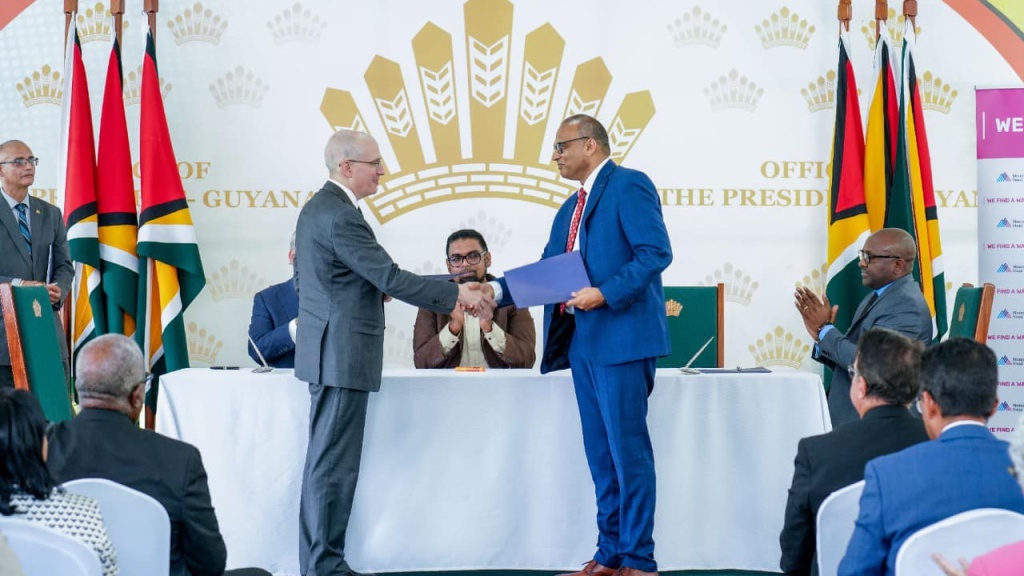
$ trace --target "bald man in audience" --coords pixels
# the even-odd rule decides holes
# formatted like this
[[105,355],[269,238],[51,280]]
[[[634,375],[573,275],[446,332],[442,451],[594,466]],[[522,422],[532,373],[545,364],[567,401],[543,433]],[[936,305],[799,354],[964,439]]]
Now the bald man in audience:
[[214,576],[224,574],[235,576],[269,576],[269,572],[253,568],[225,571],[227,553],[210,497],[206,474],[199,451],[194,446],[138,427],[137,422],[142,409],[146,385],[151,378],[145,372],[143,357],[136,343],[123,335],[109,334],[88,342],[77,356],[75,385],[80,399],[81,413],[71,420],[56,424],[50,432],[47,464],[53,477],[60,483],[81,478],[105,478],[147,494],[157,500],[166,509],[171,523],[170,576]]

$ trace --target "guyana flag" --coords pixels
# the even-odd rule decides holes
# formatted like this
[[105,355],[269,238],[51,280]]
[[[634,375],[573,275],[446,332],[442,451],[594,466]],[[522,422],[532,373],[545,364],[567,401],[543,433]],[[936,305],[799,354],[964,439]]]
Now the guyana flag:
[[[183,312],[198,295],[206,283],[193,225],[171,142],[158,81],[156,53],[153,32],[149,30],[147,37],[142,76],[140,152],[141,198],[137,251],[139,258],[139,312],[137,336],[151,371],[160,374],[189,367]],[[150,406],[155,406],[155,387],[147,400]]]
[[72,326],[71,333],[72,349],[76,352],[88,340],[105,332],[103,302],[100,287],[100,257],[97,230],[97,205],[95,185],[95,149],[88,87],[74,15],[72,15],[66,46],[60,154],[60,166],[58,170],[58,186],[64,197],[64,207],[70,255],[75,262],[75,279],[72,289]]
[[865,145],[856,83],[852,64],[848,56],[849,37],[844,33],[840,38],[836,90],[836,115],[831,157],[831,180],[829,185],[828,238],[828,267],[826,293],[831,303],[839,306],[835,326],[844,332],[848,329],[857,306],[868,292],[861,282],[858,253],[870,232],[864,189],[864,161]]
[[102,290],[106,315],[106,325],[109,332],[130,335],[135,333],[136,311],[138,303],[138,258],[136,248],[138,222],[128,134],[124,106],[120,47],[115,33],[109,58],[100,125],[97,173],[98,229],[100,257],[102,261]]
[[885,225],[906,230],[915,238],[918,246],[918,255],[914,275],[921,287],[933,318],[933,332],[937,342],[948,329],[946,310],[944,270],[929,151],[914,56],[916,40],[913,24],[908,18],[906,25],[902,55],[902,87],[900,101],[896,166]]
[[899,100],[893,67],[892,43],[887,26],[883,25],[876,45],[874,69],[875,73],[875,87],[867,118],[864,168],[864,192],[871,232],[884,228],[886,211],[891,190],[896,161],[899,121]]

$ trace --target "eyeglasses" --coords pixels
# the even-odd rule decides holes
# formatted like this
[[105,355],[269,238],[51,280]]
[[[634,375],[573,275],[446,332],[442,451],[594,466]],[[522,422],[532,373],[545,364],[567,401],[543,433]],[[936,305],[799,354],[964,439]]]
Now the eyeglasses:
[[873,260],[884,259],[903,260],[903,258],[898,256],[892,255],[886,255],[872,254],[863,250],[859,250],[859,257],[860,261],[867,265]]
[[553,143],[553,147],[554,151],[558,154],[562,154],[564,150],[566,144],[576,141],[581,140],[585,140],[591,138],[588,136],[584,136],[575,138]]
[[452,266],[460,266],[464,264],[473,265],[479,264],[487,251],[480,252],[478,251],[474,251],[465,255],[455,254],[448,257],[447,260]]
[[32,156],[25,158],[16,158],[11,160],[0,162],[0,165],[12,164],[20,168],[23,168],[30,164],[33,166],[37,166],[39,162],[39,158]]
[[373,166],[375,170],[379,170],[382,165],[383,160],[379,158],[373,161],[368,161],[352,159],[348,159],[347,161],[357,163],[365,164]]

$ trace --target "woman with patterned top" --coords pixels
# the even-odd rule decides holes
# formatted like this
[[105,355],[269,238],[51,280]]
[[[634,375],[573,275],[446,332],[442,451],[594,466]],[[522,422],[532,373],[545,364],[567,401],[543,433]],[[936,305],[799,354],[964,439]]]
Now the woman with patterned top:
[[0,389],[0,465],[0,514],[24,519],[42,524],[84,542],[95,550],[101,562],[104,576],[117,576],[116,553],[106,533],[98,503],[91,498],[67,492],[52,479],[45,465],[46,451],[45,429],[46,424],[39,401],[28,390]]

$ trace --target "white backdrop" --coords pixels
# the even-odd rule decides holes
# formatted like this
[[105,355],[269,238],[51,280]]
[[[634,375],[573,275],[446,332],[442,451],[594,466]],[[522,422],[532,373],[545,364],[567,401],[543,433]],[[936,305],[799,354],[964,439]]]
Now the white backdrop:
[[[811,343],[790,303],[796,283],[821,284],[825,254],[827,168],[834,115],[827,89],[837,62],[835,3],[818,0],[617,1],[397,0],[265,0],[249,2],[163,0],[156,39],[166,109],[209,280],[206,290],[186,313],[193,365],[249,365],[244,340],[254,291],[288,277],[287,243],[301,203],[325,181],[322,147],[338,122],[357,122],[379,139],[391,179],[377,196],[371,221],[381,242],[404,268],[426,273],[442,270],[444,237],[458,227],[476,227],[489,239],[495,273],[536,259],[565,186],[551,179],[550,144],[562,114],[601,101],[596,116],[612,128],[627,165],[647,171],[661,191],[676,260],[665,274],[666,285],[727,282],[726,364],[819,370],[806,354]],[[977,281],[976,169],[973,158],[974,85],[1020,83],[1012,69],[975,28],[942,2],[921,3],[918,68],[933,91],[925,94],[948,285]],[[25,139],[42,160],[33,193],[55,201],[60,106],[33,75],[60,70],[62,59],[62,1],[37,0],[0,32],[0,137]],[[398,302],[387,305],[386,367],[411,367],[414,308]],[[137,132],[139,108],[131,83],[141,61],[144,27],[139,1],[129,0],[124,47],[129,127]],[[81,32],[97,124],[110,33],[83,20]],[[870,92],[872,47],[867,34],[874,2],[854,0],[853,53],[865,109]],[[469,50],[487,67],[471,95],[466,65]],[[437,202],[436,189],[463,190],[458,199]],[[572,80],[581,64],[590,81],[575,92]],[[420,195],[398,197],[426,181],[443,176]],[[444,99],[448,62],[454,85],[454,102]],[[83,17],[107,8],[82,1]],[[428,114],[423,94],[443,96]],[[436,74],[422,83],[416,63]],[[607,84],[603,100],[593,89]]]

